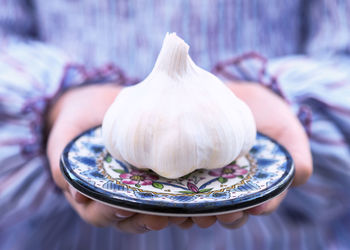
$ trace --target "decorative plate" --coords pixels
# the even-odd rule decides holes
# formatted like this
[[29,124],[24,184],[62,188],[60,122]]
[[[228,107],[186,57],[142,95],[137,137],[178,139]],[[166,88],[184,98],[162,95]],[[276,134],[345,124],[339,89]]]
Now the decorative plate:
[[142,213],[177,216],[197,216],[213,214],[217,215],[240,210],[256,206],[278,195],[290,185],[294,176],[294,165],[291,157],[287,151],[275,141],[264,135],[258,133],[256,143],[248,155],[240,158],[223,168],[211,170],[198,170],[178,179],[166,179],[149,170],[141,170],[112,158],[103,145],[101,134],[101,127],[96,127],[81,134],[65,147],[61,160],[61,169],[68,182],[80,192],[89,197],[112,206]]

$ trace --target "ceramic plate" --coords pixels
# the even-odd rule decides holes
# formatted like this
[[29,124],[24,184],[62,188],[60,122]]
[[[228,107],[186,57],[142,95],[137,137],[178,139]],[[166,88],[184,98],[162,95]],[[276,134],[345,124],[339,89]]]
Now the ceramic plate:
[[80,192],[91,198],[113,206],[128,210],[151,214],[179,216],[197,216],[213,214],[217,215],[240,210],[256,206],[278,195],[291,184],[294,174],[294,165],[291,157],[287,151],[275,141],[264,135],[258,133],[256,143],[248,155],[240,158],[223,168],[211,170],[198,170],[178,179],[166,179],[148,170],[139,170],[130,165],[121,162],[111,157],[104,147],[101,135],[101,127],[96,127],[83,133],[66,146],[61,158],[61,169],[69,183]]

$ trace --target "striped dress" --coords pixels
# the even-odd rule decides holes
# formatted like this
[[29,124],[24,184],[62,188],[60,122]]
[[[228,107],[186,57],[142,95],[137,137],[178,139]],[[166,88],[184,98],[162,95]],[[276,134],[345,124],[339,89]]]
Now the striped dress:
[[[6,250],[137,249],[163,250],[196,249],[260,249],[306,249],[350,249],[350,145],[350,21],[348,17],[350,1],[318,0],[312,1],[292,0],[183,0],[173,1],[151,0],[103,0],[0,0],[0,233],[0,249]],[[65,89],[85,82],[114,81],[124,84],[130,84],[145,77],[152,67],[160,47],[164,34],[169,31],[177,33],[191,45],[190,53],[196,63],[226,80],[239,79],[257,82],[269,87],[288,100],[309,133],[314,162],[314,173],[306,185],[292,189],[277,211],[267,216],[252,216],[244,227],[236,230],[227,230],[217,224],[207,229],[201,229],[196,226],[188,230],[182,230],[171,226],[158,232],[151,232],[141,235],[131,235],[117,231],[113,228],[97,228],[87,224],[72,209],[51,178],[45,152],[44,122],[46,107],[55,96]]]

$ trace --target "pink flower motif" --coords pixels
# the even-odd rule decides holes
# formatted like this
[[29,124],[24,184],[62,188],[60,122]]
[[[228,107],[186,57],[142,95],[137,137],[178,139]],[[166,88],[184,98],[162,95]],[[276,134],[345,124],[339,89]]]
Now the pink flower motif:
[[209,171],[209,175],[214,176],[219,176],[225,178],[233,178],[243,175],[249,172],[245,169],[236,164],[231,164],[233,165],[229,165],[223,168],[216,169]]
[[193,183],[189,182],[187,184],[187,188],[192,191],[192,192],[197,193],[199,192],[199,188]]
[[152,174],[146,171],[145,171],[134,170],[129,173],[124,173],[119,175],[123,180],[122,179],[122,183],[127,184],[131,184],[148,185],[152,185],[153,181],[157,180],[158,178],[158,176]]

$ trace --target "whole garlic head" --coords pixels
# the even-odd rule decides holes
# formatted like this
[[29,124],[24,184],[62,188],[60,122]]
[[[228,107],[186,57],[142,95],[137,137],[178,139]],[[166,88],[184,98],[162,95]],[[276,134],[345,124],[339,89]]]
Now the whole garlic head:
[[102,127],[103,140],[107,149],[113,157],[136,167],[151,169],[163,177],[172,178],[178,178],[200,168],[211,169],[223,167],[242,155],[246,154],[254,144],[256,135],[256,126],[251,112],[247,105],[237,98],[225,84],[212,74],[196,66],[188,54],[189,46],[173,32],[166,35],[163,45],[155,65],[152,71],[145,80],[134,86],[128,87],[122,90],[105,115]]

